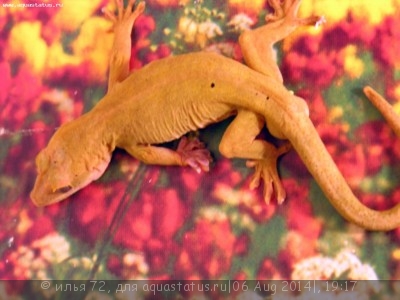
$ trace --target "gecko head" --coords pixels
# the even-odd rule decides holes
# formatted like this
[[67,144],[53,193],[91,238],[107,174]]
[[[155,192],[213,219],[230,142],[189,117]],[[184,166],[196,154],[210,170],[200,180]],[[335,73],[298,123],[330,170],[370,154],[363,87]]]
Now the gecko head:
[[36,159],[37,177],[32,191],[30,195],[32,202],[37,206],[45,206],[62,201],[100,177],[103,174],[109,163],[111,156],[110,154],[105,160],[90,160],[86,161],[78,158],[82,158],[77,153],[69,151],[68,145],[58,144],[57,147],[52,147],[51,142],[48,147],[43,150],[37,155]]

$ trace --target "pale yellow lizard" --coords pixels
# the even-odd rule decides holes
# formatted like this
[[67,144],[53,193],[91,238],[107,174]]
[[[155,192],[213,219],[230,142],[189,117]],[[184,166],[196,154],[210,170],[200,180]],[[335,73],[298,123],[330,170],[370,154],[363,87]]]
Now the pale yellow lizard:
[[[133,10],[134,0],[130,0],[125,10],[121,0],[117,0],[117,16],[107,11],[106,15],[114,24],[115,39],[111,55],[108,91],[104,98],[89,112],[77,119],[61,126],[51,139],[47,147],[38,154],[36,161],[38,176],[30,197],[37,206],[43,206],[63,200],[101,176],[109,164],[113,150],[117,147],[124,149],[135,158],[147,164],[190,166],[197,170],[208,170],[210,159],[209,153],[198,140],[182,139],[176,151],[155,145],[177,139],[190,131],[194,131],[233,115],[237,115],[223,135],[219,148],[221,153],[228,158],[241,158],[249,160],[247,166],[256,168],[250,186],[256,188],[262,179],[264,183],[264,198],[268,202],[274,189],[279,204],[284,201],[285,194],[276,169],[277,158],[291,147],[285,145],[278,148],[263,140],[256,138],[264,126],[276,137],[290,142],[331,203],[344,218],[370,230],[389,230],[400,226],[400,205],[383,212],[374,211],[366,207],[355,197],[327,151],[308,116],[308,108],[304,100],[287,90],[282,82],[282,77],[274,59],[272,45],[287,36],[300,25],[315,24],[323,20],[317,17],[298,19],[297,13],[301,0],[269,1],[276,13],[267,17],[267,24],[254,30],[244,32],[240,37],[239,41],[247,66],[228,58],[216,54],[201,52],[171,57],[156,61],[130,74],[128,68],[131,50],[130,34],[135,20],[144,10],[144,3],[140,3]],[[380,110],[398,135],[400,134],[400,119],[389,104],[371,88],[365,87],[365,94]]]

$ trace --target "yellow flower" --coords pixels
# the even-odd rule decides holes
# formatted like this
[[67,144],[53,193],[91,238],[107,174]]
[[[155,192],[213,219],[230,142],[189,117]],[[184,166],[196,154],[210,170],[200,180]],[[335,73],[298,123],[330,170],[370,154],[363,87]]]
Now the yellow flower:
[[393,105],[393,107],[395,111],[399,116],[400,114],[400,102],[397,102],[397,103]]
[[58,43],[53,43],[49,48],[47,60],[46,67],[49,70],[61,68],[65,66],[66,65],[73,65],[75,66],[80,64],[82,60],[80,57],[78,57],[71,55],[65,53],[61,43],[57,42]]
[[185,42],[190,43],[194,43],[196,39],[196,35],[198,31],[197,27],[198,27],[197,23],[193,20],[191,18],[185,17],[181,17],[178,24],[178,31],[183,34]]
[[80,1],[62,0],[63,7],[60,9],[55,17],[55,24],[63,30],[68,31],[73,31],[79,28],[81,24],[95,12],[98,8],[102,1],[103,0]]
[[11,30],[8,41],[8,46],[6,49],[6,56],[8,60],[20,59],[26,62],[32,69],[36,73],[41,73],[45,65],[48,48],[46,42],[41,37],[41,28],[42,24],[39,22],[22,22],[15,25]]
[[97,17],[92,17],[83,23],[79,35],[73,43],[72,45],[73,53],[84,61],[89,62],[91,67],[89,71],[91,72],[88,77],[97,82],[101,82],[105,80],[108,68],[109,56],[113,42],[113,35],[110,31],[110,22],[103,18]]
[[[299,10],[299,18],[305,18],[313,15],[322,16],[327,20],[326,24],[317,28],[311,26],[299,28],[296,32],[285,39],[283,46],[284,50],[288,51],[293,43],[300,37],[306,34],[317,35],[323,34],[325,32],[326,28],[344,20],[348,17],[349,13],[354,17],[365,21],[374,25],[381,23],[384,18],[389,15],[394,15],[400,8],[400,0],[383,0],[381,1],[371,0],[303,0]],[[361,67],[360,62],[352,62],[358,64],[357,68]]]
[[262,10],[265,4],[266,0],[254,0],[250,1],[246,0],[228,0],[228,2],[229,6],[234,7],[236,7],[242,9],[246,11],[250,11],[257,14]]
[[357,52],[357,47],[353,45],[349,45],[343,50],[344,52],[345,57],[344,62],[344,69],[347,74],[352,78],[358,78],[363,74],[364,70],[364,64],[362,60],[356,56]]
[[193,19],[186,17],[182,17],[179,21],[178,25],[178,29],[180,33],[181,33],[183,37],[185,42],[191,44],[195,44],[202,49],[207,45],[208,41],[218,36],[223,34],[221,28],[215,23],[209,20],[201,23],[196,23]]
[[350,11],[356,18],[365,19],[374,24],[380,23],[385,16],[394,14],[396,11],[396,6],[400,5],[400,0],[383,0],[379,1],[373,0],[342,0],[338,1],[326,0],[304,0],[300,9],[300,15],[304,17],[309,16],[313,14],[318,15],[324,15],[327,19],[329,23],[337,22],[346,18]]
[[22,210],[19,216],[19,220],[18,224],[16,228],[16,232],[21,235],[25,234],[28,230],[29,229],[30,229],[34,222],[33,222],[28,213],[26,209]]

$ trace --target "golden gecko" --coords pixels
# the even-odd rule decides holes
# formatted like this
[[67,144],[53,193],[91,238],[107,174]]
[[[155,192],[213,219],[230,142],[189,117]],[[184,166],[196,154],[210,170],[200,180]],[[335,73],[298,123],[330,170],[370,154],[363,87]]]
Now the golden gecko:
[[[110,62],[110,72],[107,94],[92,110],[75,120],[61,126],[51,139],[47,147],[38,154],[36,161],[38,175],[30,197],[35,205],[42,206],[61,201],[100,177],[108,166],[113,150],[117,147],[124,149],[135,158],[147,164],[190,166],[197,170],[208,170],[210,159],[209,153],[200,141],[182,138],[176,151],[154,145],[177,139],[185,134],[222,120],[232,115],[237,115],[225,131],[219,146],[220,152],[226,157],[248,159],[247,165],[256,169],[250,185],[254,188],[264,181],[264,198],[268,202],[274,190],[279,203],[283,202],[285,194],[276,169],[277,158],[289,150],[288,144],[278,148],[263,140],[255,138],[265,125],[276,138],[287,139],[296,151],[331,203],[345,219],[369,230],[389,230],[400,226],[400,205],[383,212],[372,210],[363,205],[354,195],[326,149],[308,116],[308,108],[304,100],[287,90],[283,84],[282,76],[274,59],[272,45],[288,36],[299,26],[315,24],[324,20],[314,16],[303,19],[296,18],[301,0],[268,1],[276,13],[267,16],[267,25],[242,33],[239,42],[246,65],[217,54],[201,52],[165,58],[151,63],[139,70],[129,74],[129,63],[131,51],[130,33],[136,19],[144,10],[145,5],[141,1],[134,10],[134,0],[130,0],[125,9],[121,0],[117,0],[117,15],[106,11],[106,15],[114,24],[115,37]],[[365,87],[364,92],[386,118],[396,134],[400,136],[400,119],[386,101],[370,87]]]

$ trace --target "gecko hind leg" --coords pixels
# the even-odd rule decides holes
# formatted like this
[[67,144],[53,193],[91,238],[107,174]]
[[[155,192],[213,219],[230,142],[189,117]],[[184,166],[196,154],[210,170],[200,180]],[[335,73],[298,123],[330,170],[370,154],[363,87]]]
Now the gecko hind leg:
[[239,111],[236,117],[228,127],[225,132],[220,143],[219,149],[222,155],[228,158],[239,158],[248,159],[247,166],[256,168],[250,184],[250,188],[255,188],[259,186],[261,179],[264,181],[264,190],[263,195],[266,202],[268,204],[274,191],[278,204],[284,201],[286,194],[278,174],[277,165],[277,161],[280,156],[290,150],[291,147],[289,143],[279,148],[264,140],[256,138],[265,125],[264,119],[260,116],[250,111]]
[[262,178],[264,184],[264,198],[267,204],[270,200],[274,191],[277,199],[277,204],[282,204],[286,197],[286,192],[283,187],[277,171],[277,161],[280,156],[290,151],[292,147],[290,143],[286,143],[278,148],[271,148],[269,154],[266,159],[258,160],[249,160],[245,163],[247,167],[255,169],[254,173],[250,182],[250,189],[254,189],[259,187]]

